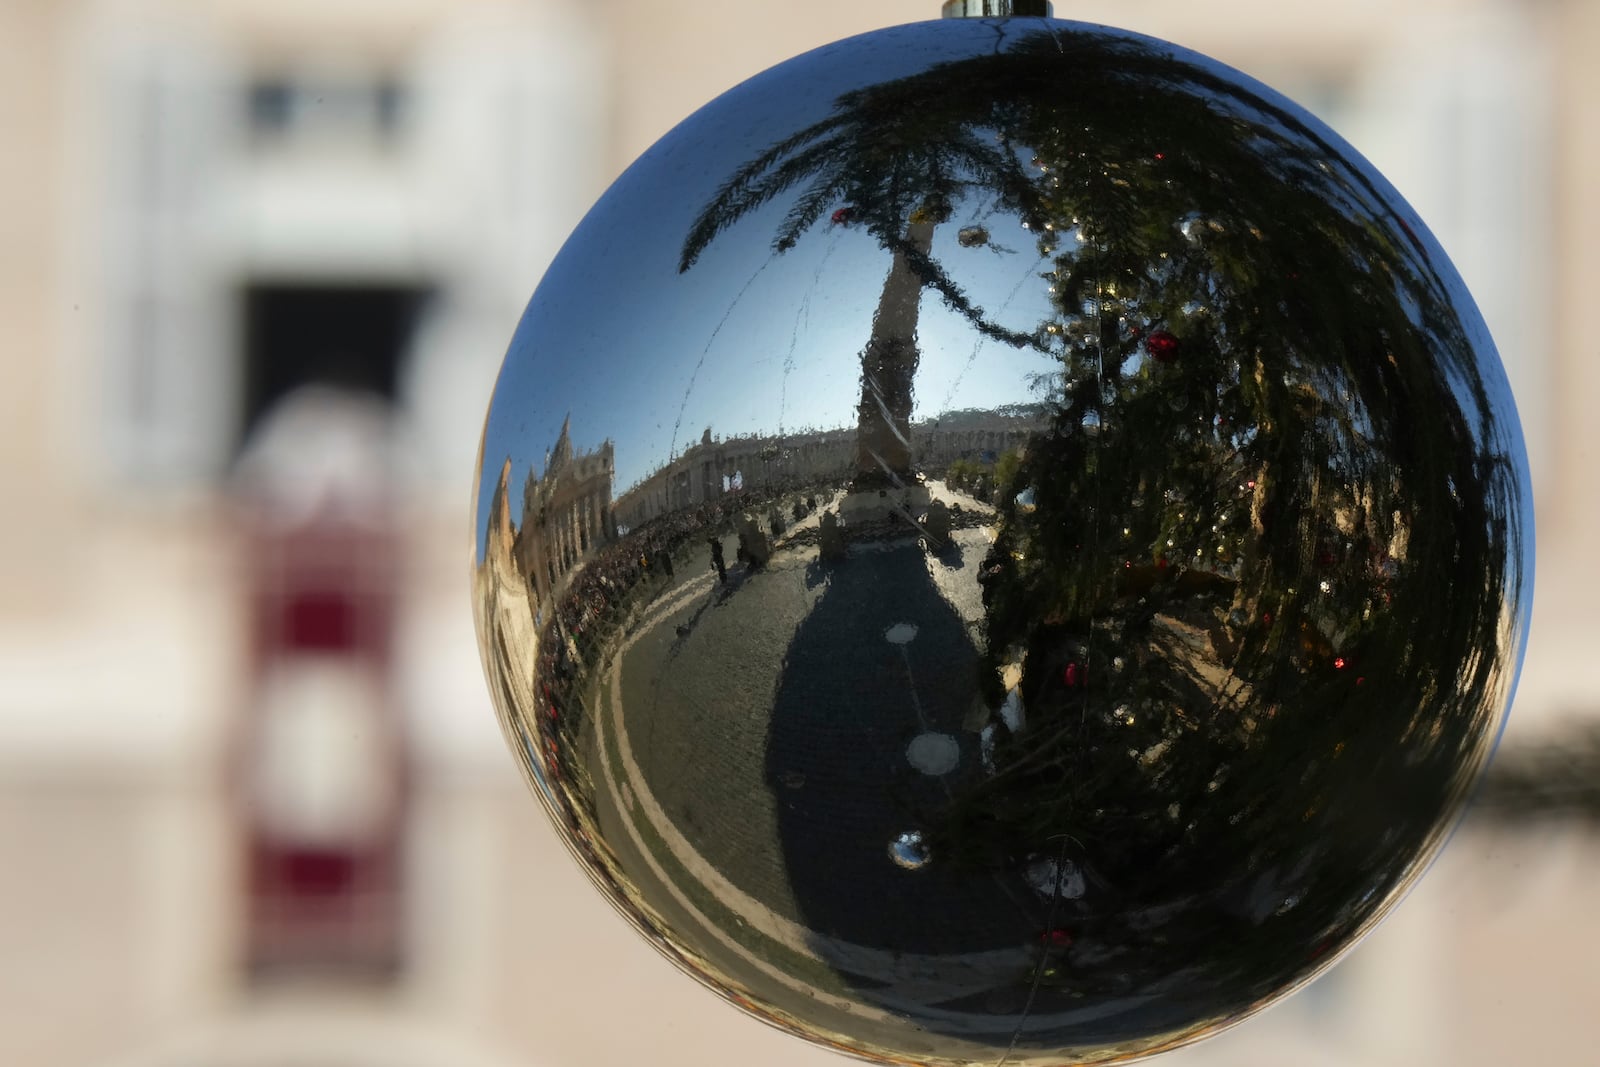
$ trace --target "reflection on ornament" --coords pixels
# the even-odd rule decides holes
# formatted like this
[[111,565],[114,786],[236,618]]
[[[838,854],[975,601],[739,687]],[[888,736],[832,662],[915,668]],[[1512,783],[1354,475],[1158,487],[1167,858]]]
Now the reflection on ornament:
[[926,866],[930,858],[926,845],[919,831],[908,831],[899,835],[890,843],[889,850],[890,857],[895,864],[906,870],[918,870]]
[[1151,358],[1161,363],[1172,363],[1177,359],[1179,343],[1175,336],[1166,330],[1156,330],[1151,332],[1145,340],[1145,348]]
[[593,882],[650,941],[715,991],[786,1030],[884,1063],[1109,1063],[1179,1045],[1240,1019],[1326,968],[1401,896],[1442,841],[1492,748],[1520,662],[1531,585],[1532,519],[1520,433],[1504,376],[1477,311],[1431,236],[1385,181],[1313,118],[1224,66],[1153,39],[1044,18],[927,22],[846,40],[775,68],[711,103],[633,165],[587,218],[540,284],[509,351],[484,431],[476,528],[477,626],[495,703],[523,770]]

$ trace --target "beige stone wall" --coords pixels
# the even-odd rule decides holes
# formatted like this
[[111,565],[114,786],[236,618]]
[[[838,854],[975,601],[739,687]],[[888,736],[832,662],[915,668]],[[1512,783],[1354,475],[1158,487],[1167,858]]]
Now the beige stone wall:
[[[222,756],[226,725],[241,700],[239,562],[220,485],[156,496],[104,478],[93,440],[98,392],[92,339],[104,310],[91,265],[98,144],[87,83],[99,34],[117,26],[206,20],[222,42],[264,64],[354,53],[387,63],[460,18],[587,20],[606,62],[606,178],[701,102],[781,58],[843,35],[937,14],[934,0],[825,0],[805,5],[507,2],[260,0],[7,0],[0,9],[0,1007],[0,1063],[44,1067],[441,1065],[761,1064],[800,1067],[842,1062],[746,1020],[675,973],[625,929],[562,851],[501,745],[482,682],[471,626],[463,485],[406,502],[411,557],[403,576],[400,670],[419,761],[413,837],[412,965],[398,987],[367,996],[311,990],[257,997],[238,979],[236,869]],[[1595,711],[1600,683],[1592,544],[1600,537],[1600,497],[1588,488],[1600,449],[1600,361],[1594,350],[1590,293],[1600,285],[1600,122],[1600,7],[1587,0],[1512,5],[1485,0],[1359,0],[1336,6],[1249,0],[1056,3],[1057,14],[1119,23],[1188,42],[1271,80],[1348,80],[1376,47],[1430,49],[1429,23],[1509,10],[1547,46],[1552,97],[1549,184],[1549,233],[1505,235],[1547,242],[1552,279],[1539,311],[1551,331],[1546,361],[1552,461],[1541,477],[1541,578],[1534,637],[1508,745]],[[1464,833],[1411,901],[1326,983],[1174,1065],[1591,1063],[1600,932],[1592,902],[1600,845],[1576,828]]]

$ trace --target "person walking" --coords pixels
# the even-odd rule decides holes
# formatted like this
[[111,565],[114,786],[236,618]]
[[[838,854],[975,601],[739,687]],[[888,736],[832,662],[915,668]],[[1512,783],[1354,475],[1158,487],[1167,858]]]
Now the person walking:
[[711,554],[711,562],[717,573],[721,583],[726,585],[727,577],[723,549],[720,538],[714,536],[708,538]]

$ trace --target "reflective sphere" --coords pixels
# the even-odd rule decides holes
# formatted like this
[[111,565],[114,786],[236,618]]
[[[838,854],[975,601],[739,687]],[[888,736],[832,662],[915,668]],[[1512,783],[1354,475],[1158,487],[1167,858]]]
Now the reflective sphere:
[[583,222],[534,296],[509,351],[486,423],[476,508],[476,602],[483,654],[500,717],[526,774],[593,881],[659,950],[732,1002],[799,1035],[884,1063],[1117,1062],[1177,1045],[1236,1021],[1318,973],[1373,925],[1435,854],[1494,746],[1520,661],[1533,573],[1531,509],[1521,436],[1505,378],[1479,315],[1438,245],[1388,184],[1317,120],[1237,72],[1155,40],[1046,18],[927,22],[847,40],[777,67],[713,102],[639,159]]

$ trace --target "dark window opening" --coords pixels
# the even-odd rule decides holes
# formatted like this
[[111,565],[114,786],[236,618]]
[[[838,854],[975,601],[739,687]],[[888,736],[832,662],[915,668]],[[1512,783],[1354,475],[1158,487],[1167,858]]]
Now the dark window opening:
[[248,285],[243,292],[243,344],[245,359],[239,445],[246,441],[261,418],[280,400],[301,386],[320,384],[370,393],[392,403],[397,399],[399,370],[429,290],[421,287],[385,284],[316,284],[274,283]]
[[353,138],[376,138],[379,143],[393,140],[402,132],[408,117],[410,88],[402,79],[387,72],[373,76],[309,77],[287,72],[263,72],[245,87],[243,98],[244,119],[251,134],[262,144],[280,143],[303,137],[346,139]]
[[409,100],[409,94],[405,85],[395,79],[385,79],[379,82],[375,90],[375,101],[376,120],[380,133],[391,138],[399,131],[406,117]]
[[248,108],[250,128],[260,135],[280,136],[288,129],[293,119],[294,109],[294,89],[288,82],[280,79],[264,79],[251,85],[248,90]]

